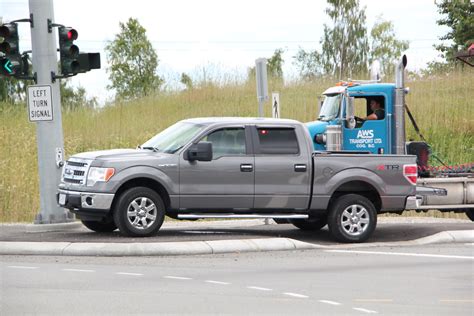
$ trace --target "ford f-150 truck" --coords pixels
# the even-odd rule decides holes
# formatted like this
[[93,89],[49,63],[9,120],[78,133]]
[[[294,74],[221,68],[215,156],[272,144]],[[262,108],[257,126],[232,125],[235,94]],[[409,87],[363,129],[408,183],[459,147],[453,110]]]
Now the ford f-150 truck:
[[361,242],[369,238],[376,226],[378,213],[397,212],[412,208],[422,201],[416,194],[417,169],[415,156],[403,155],[378,155],[360,152],[314,152],[312,139],[306,127],[298,121],[283,119],[241,118],[197,118],[180,121],[155,136],[136,149],[123,149],[89,152],[74,155],[64,164],[62,180],[58,192],[58,203],[76,214],[89,229],[99,232],[118,230],[125,236],[151,236],[158,232],[166,215],[178,219],[221,218],[272,218],[278,221],[287,221],[304,230],[319,230],[327,224],[333,237],[341,242]]

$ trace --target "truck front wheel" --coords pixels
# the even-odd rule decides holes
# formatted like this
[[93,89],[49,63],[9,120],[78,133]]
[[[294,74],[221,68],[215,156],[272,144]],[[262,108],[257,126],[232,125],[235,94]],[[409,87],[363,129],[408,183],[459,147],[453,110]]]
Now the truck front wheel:
[[121,234],[125,236],[136,237],[148,237],[156,234],[160,228],[164,220],[165,214],[165,207],[162,198],[154,191],[146,187],[134,187],[122,193],[117,202],[114,212],[114,221],[119,229]]
[[375,229],[377,221],[377,212],[372,202],[363,196],[355,194],[348,194],[339,197],[331,205],[329,209],[328,220],[329,231],[333,237],[339,241],[351,243],[358,242],[364,242],[369,238]]

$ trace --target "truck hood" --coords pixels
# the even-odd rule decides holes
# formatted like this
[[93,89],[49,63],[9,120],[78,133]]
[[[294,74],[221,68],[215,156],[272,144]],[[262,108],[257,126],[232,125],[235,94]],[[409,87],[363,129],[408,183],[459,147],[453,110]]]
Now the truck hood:
[[77,158],[83,159],[102,160],[118,160],[125,161],[129,160],[146,159],[159,158],[165,156],[169,156],[169,154],[163,153],[158,153],[151,150],[129,149],[114,149],[110,150],[106,150],[86,152],[77,154],[72,157]]

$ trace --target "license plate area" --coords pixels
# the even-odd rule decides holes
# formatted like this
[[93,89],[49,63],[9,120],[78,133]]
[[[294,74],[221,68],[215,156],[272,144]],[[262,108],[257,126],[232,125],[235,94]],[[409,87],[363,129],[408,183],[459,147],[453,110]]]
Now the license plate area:
[[63,206],[66,205],[66,194],[60,193],[59,196],[59,205]]

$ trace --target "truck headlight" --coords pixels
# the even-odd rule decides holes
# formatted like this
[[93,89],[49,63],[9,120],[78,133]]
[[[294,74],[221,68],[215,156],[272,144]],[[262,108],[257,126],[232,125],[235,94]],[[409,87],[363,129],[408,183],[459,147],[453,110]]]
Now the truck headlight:
[[92,186],[97,182],[106,182],[113,176],[115,172],[115,168],[109,168],[91,167],[89,170],[87,178],[87,186]]

